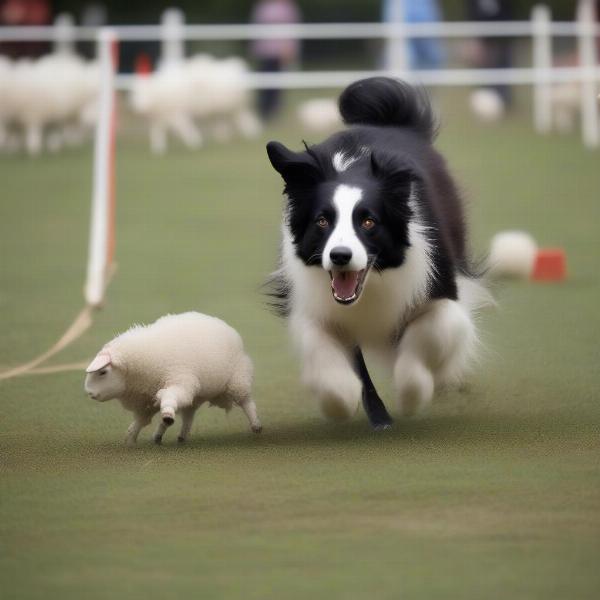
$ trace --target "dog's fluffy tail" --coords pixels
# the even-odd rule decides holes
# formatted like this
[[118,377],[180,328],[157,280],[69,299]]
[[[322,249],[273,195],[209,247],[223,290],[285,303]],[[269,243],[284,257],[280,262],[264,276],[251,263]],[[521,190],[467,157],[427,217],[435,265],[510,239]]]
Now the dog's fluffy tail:
[[474,278],[462,275],[457,278],[459,303],[472,314],[476,314],[487,308],[495,308],[497,304],[492,294],[488,288],[485,282],[482,278]]
[[435,136],[437,128],[436,121],[427,93],[421,88],[416,88],[402,81],[386,77],[373,77],[354,82],[343,91],[339,99],[339,109],[344,122],[349,125],[370,125],[400,127],[410,128],[431,141]]

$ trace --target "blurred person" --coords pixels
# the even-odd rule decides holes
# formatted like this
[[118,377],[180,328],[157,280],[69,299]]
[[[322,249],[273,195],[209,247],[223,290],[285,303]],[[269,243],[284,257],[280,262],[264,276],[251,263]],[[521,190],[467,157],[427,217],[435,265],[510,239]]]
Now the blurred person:
[[[477,68],[510,68],[512,64],[511,41],[505,37],[485,37],[477,40],[471,48],[471,61]],[[511,0],[467,0],[467,14],[469,20],[487,22],[507,21],[513,19],[513,10]],[[509,108],[512,103],[512,91],[510,85],[494,85],[487,88],[496,93],[501,101],[504,109]]]
[[[382,20],[386,23],[419,23],[438,22],[443,19],[438,0],[383,0],[382,11]],[[444,48],[439,38],[409,38],[406,42],[408,65],[411,69],[433,69],[441,67],[445,61],[445,53]],[[388,46],[388,54],[385,61],[385,68],[391,68],[395,62],[392,53],[399,51],[397,45],[393,43]]]
[[[282,71],[298,59],[300,47],[299,41],[294,39],[260,39],[254,41],[251,48],[252,53],[257,61],[257,71],[265,73],[274,73]],[[273,24],[296,23],[301,22],[301,14],[294,0],[261,0],[255,4],[251,16],[251,22],[257,24]],[[266,121],[274,117],[280,109],[282,93],[280,89],[273,88],[258,90],[258,112],[262,119]]]
[[[7,26],[33,26],[46,25],[50,23],[52,13],[50,0],[0,0],[0,25]],[[37,57],[49,51],[49,42],[31,41],[18,42],[8,42],[0,43],[0,52],[13,58],[26,57]]]

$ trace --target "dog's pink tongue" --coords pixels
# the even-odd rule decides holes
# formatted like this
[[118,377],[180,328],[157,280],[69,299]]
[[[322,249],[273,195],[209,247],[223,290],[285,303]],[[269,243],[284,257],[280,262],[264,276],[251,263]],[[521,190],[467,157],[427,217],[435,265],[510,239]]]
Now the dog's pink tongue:
[[359,271],[341,271],[339,272],[334,272],[332,279],[332,287],[336,296],[342,300],[349,300],[355,293],[358,282],[359,275]]

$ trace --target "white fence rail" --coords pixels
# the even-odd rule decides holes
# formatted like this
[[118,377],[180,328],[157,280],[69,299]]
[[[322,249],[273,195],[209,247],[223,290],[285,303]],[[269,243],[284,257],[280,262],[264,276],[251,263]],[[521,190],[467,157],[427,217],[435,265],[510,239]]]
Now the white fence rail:
[[[420,23],[314,23],[267,25],[247,24],[183,25],[179,30],[183,39],[191,41],[224,41],[289,38],[305,40],[316,39],[368,39],[415,38],[531,37],[535,34],[535,25],[530,21],[510,21],[506,22],[454,22]],[[57,29],[53,26],[36,26],[20,27],[1,26],[0,31],[0,41],[54,41]],[[164,36],[164,28],[159,25],[117,25],[111,27],[120,41],[154,41]],[[579,32],[578,24],[572,21],[556,22],[551,23],[549,32],[552,37],[576,37]],[[79,41],[96,41],[98,28],[77,25],[72,33],[73,39]],[[592,25],[594,35],[600,36],[600,26]]]
[[[272,88],[291,89],[340,88],[358,79],[375,76],[399,77],[411,83],[429,86],[463,86],[512,85],[535,85],[541,77],[548,83],[557,83],[580,82],[584,76],[592,76],[593,81],[600,81],[600,67],[593,68],[591,72],[581,67],[561,67],[542,71],[532,68],[482,69],[448,69],[405,71],[383,70],[353,71],[319,71],[268,73],[248,73],[245,80],[247,87],[254,89],[267,89]],[[121,90],[129,90],[136,75],[118,75],[117,80],[117,88]]]

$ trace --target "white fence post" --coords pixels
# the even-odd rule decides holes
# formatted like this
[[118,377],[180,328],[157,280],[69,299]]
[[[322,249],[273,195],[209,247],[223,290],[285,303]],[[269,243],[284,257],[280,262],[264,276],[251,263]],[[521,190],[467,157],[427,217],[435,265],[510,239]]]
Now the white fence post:
[[553,64],[551,30],[550,32],[551,18],[551,13],[548,5],[538,4],[533,7],[531,15],[533,38],[533,65],[535,73],[535,81],[533,91],[533,117],[535,130],[539,133],[548,133],[552,127],[552,84],[549,77]]
[[161,20],[161,55],[160,64],[164,66],[168,64],[180,64],[183,60],[185,56],[184,32],[185,18],[184,14],[180,9],[174,8],[169,8],[162,13]]
[[62,13],[57,15],[54,20],[53,37],[53,52],[56,54],[65,54],[69,55],[75,53],[75,22],[73,16],[68,13]]
[[114,165],[115,123],[115,78],[117,39],[115,32],[108,28],[103,28],[99,31],[97,40],[98,48],[97,54],[100,68],[100,92],[98,104],[98,118],[95,135],[92,201],[87,277],[84,292],[85,298],[89,306],[100,306],[103,302],[106,285],[113,256],[114,232]]
[[595,41],[595,9],[593,0],[580,0],[577,9],[577,20],[579,61],[582,74],[581,87],[581,116],[582,136],[584,145],[589,148],[597,148],[600,144],[600,124],[598,100],[597,95],[598,94],[594,71],[597,64],[597,53]]

